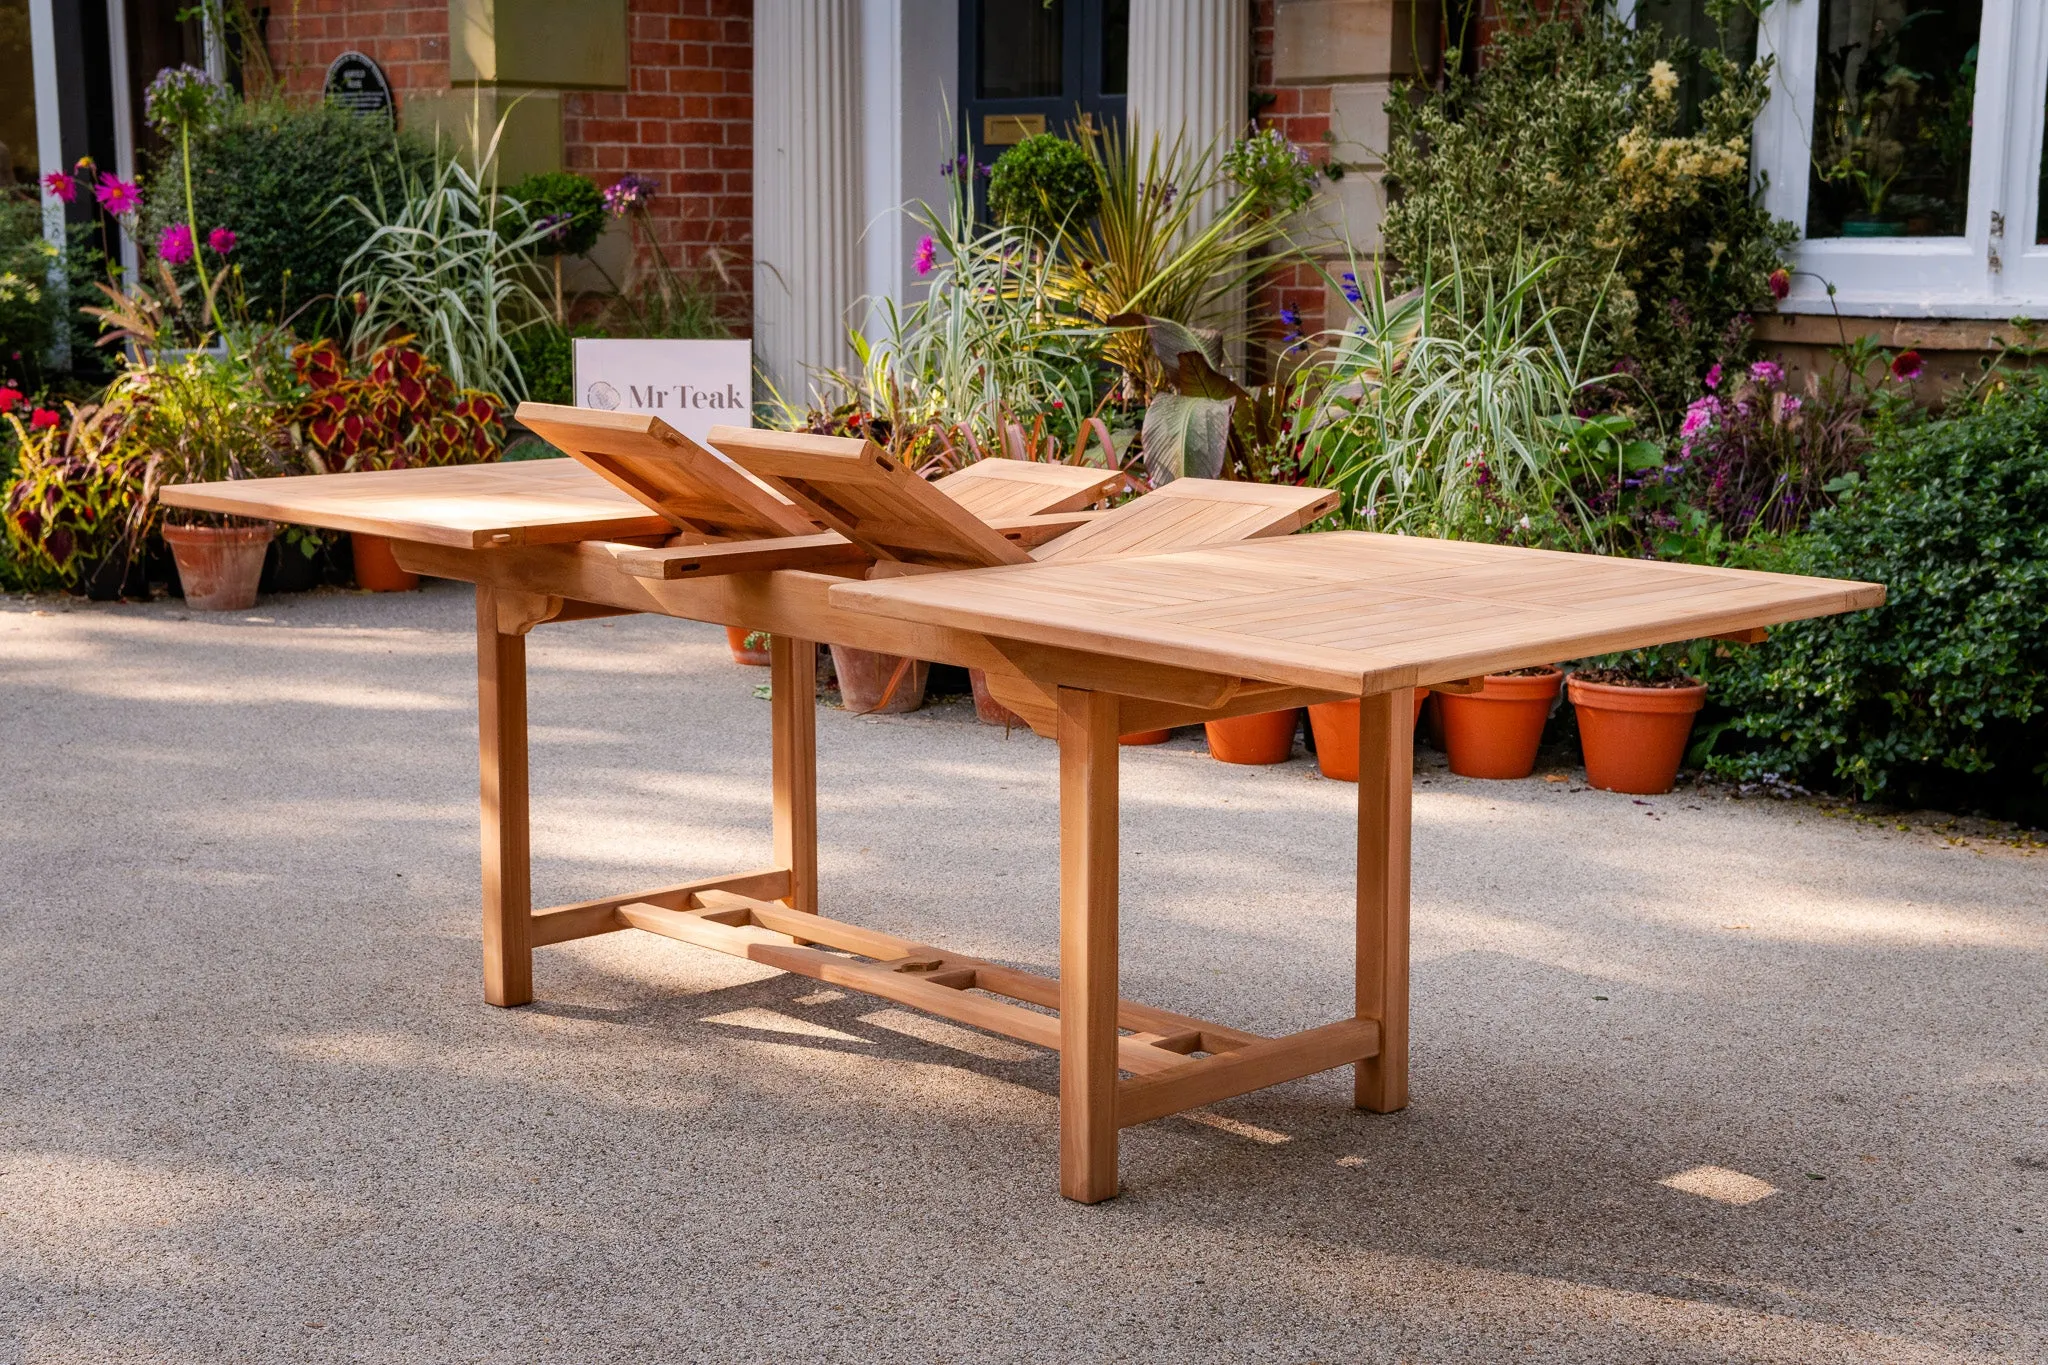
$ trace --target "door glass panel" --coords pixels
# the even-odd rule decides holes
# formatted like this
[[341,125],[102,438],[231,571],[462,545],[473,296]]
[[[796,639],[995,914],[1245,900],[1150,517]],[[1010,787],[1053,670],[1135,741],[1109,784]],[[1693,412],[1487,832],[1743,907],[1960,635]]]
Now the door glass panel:
[[979,0],[979,45],[977,83],[979,99],[1056,98],[1064,94],[1062,36],[1064,20],[1062,0]]
[[28,0],[0,0],[0,70],[9,73],[7,81],[0,82],[0,193],[16,185],[33,186],[40,174],[30,36]]
[[1809,237],[1953,236],[1962,233],[1966,214],[1974,101],[1983,0],[1819,0],[1819,59],[1813,118],[1813,165],[1806,232]]
[[1128,90],[1129,0],[1104,0],[1102,7],[1100,46],[1102,66],[1102,93],[1106,95],[1126,95]]

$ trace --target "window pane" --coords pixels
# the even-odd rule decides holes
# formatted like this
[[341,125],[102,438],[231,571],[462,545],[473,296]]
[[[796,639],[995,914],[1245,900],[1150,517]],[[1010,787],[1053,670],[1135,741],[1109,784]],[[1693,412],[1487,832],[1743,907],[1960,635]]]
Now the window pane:
[[1102,7],[1101,55],[1102,65],[1102,95],[1126,95],[1128,90],[1129,0],[1104,0]]
[[1813,167],[1806,232],[1809,237],[1959,236],[1965,222],[1982,0],[1820,0],[1819,52],[1813,124]]
[[28,0],[0,0],[0,71],[8,72],[8,78],[0,83],[0,193],[12,188],[16,184],[33,185],[39,177],[34,81],[32,77]]
[[1062,29],[1063,0],[980,0],[978,94],[982,99],[1043,98],[1063,95]]

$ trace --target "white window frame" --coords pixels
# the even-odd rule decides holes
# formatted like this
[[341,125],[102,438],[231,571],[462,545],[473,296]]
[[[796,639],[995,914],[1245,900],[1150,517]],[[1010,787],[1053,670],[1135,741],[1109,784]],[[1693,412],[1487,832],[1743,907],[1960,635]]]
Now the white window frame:
[[[2034,247],[2044,105],[2048,92],[2048,14],[2040,0],[1984,0],[1966,218],[1961,237],[1803,239],[1795,249],[1797,268],[1791,295],[1778,306],[1782,313],[1840,312],[1859,316],[2001,318],[2048,311],[2048,247]],[[1817,69],[1819,0],[1778,0],[1766,11],[1759,33],[1759,53],[1776,57],[1771,97],[1755,124],[1757,167],[1769,212],[1804,228],[1808,207],[1812,113]]]

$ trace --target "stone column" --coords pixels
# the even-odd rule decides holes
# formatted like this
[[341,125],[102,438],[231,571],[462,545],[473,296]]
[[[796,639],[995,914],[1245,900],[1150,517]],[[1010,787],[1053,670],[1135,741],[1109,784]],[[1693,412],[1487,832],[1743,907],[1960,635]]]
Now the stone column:
[[[1192,162],[1205,153],[1218,158],[1248,130],[1250,118],[1251,19],[1248,0],[1132,0],[1130,12],[1128,108],[1130,120],[1146,144],[1156,135],[1164,149],[1180,138],[1183,155]],[[1225,329],[1230,369],[1242,369],[1242,290],[1235,297],[1220,302],[1216,316],[1204,320]],[[1229,186],[1220,184],[1206,195],[1192,225],[1199,230],[1228,202]]]
[[[1209,148],[1219,155],[1246,132],[1250,119],[1248,100],[1251,59],[1251,22],[1247,0],[1132,0],[1130,15],[1128,108],[1132,121],[1147,142],[1156,133],[1167,146],[1179,135],[1190,158]],[[1222,206],[1228,191],[1212,192],[1212,209]]]
[[862,50],[858,0],[756,0],[754,24],[754,351],[757,365],[786,401],[800,406],[807,400],[818,368],[846,368],[852,361],[845,334],[859,290],[862,220],[859,70]]

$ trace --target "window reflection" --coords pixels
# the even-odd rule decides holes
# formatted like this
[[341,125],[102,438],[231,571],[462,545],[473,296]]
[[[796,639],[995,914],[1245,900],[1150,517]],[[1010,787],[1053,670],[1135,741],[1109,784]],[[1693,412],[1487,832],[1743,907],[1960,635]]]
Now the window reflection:
[[1809,237],[1950,236],[1964,231],[1982,0],[1820,0],[1809,210],[1806,231]]
[[978,96],[984,99],[1055,98],[1063,93],[1062,29],[1064,20],[1062,0],[979,0]]

